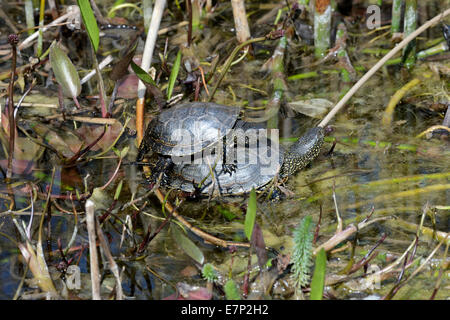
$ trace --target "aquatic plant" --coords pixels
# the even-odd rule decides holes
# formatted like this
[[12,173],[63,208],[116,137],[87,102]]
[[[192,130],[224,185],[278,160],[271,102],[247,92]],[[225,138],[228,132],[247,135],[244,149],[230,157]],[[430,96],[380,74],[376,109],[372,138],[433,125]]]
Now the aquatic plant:
[[314,223],[313,225],[311,216],[305,216],[299,224],[294,231],[293,235],[294,247],[291,259],[293,263],[292,269],[294,276],[296,289],[299,290],[308,284],[310,277],[310,268],[312,264],[312,244],[314,236],[313,231]]
[[239,290],[235,282],[231,279],[230,279],[225,283],[224,288],[224,289],[227,301],[228,300],[241,300]]

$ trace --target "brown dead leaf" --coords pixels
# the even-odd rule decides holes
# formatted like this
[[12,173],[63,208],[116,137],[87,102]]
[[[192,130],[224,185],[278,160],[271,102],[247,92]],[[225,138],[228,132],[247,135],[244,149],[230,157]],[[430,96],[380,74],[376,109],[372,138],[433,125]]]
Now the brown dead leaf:
[[[117,121],[112,125],[108,126],[104,135],[92,148],[91,150],[96,151],[100,149],[104,150],[111,146],[115,140],[116,140],[122,129],[122,124]],[[83,138],[85,145],[89,145],[99,137],[103,133],[104,127],[97,125],[83,124],[76,132]]]
[[31,122],[30,125],[37,135],[41,137],[45,142],[51,146],[56,150],[62,155],[67,158],[69,158],[79,151],[83,144],[79,137],[69,130],[57,132],[56,129],[37,122]]

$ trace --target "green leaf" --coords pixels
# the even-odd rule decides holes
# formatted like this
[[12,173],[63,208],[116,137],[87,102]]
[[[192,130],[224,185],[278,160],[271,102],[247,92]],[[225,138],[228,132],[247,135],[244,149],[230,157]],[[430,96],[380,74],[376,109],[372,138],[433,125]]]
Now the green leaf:
[[174,226],[169,230],[171,230],[171,234],[178,246],[181,247],[184,252],[189,256],[196,261],[201,264],[203,264],[204,260],[204,256],[202,252],[189,238],[185,236],[181,230],[178,227]]
[[87,31],[95,52],[97,52],[98,47],[99,43],[99,29],[92,9],[89,0],[77,0],[78,5],[79,5],[83,21],[85,25]]
[[315,269],[311,284],[311,289],[310,300],[322,300],[325,279],[326,263],[326,254],[323,248],[318,252],[316,258]]
[[169,100],[171,98],[174,86],[179,72],[181,61],[182,53],[181,55],[181,50],[179,50],[172,69],[171,72],[169,79],[169,81],[167,91],[167,100]]
[[123,184],[123,180],[122,179],[116,189],[114,197],[114,200],[118,200],[119,197],[122,189]]
[[149,74],[145,71],[139,66],[132,61],[131,62],[130,64],[133,70],[140,80],[144,82],[145,83],[150,84],[156,87],[158,86],[156,84]]
[[120,153],[120,158],[123,159],[125,158],[128,153],[129,149],[129,147],[127,146],[123,148]]
[[111,146],[111,148],[115,154],[116,156],[120,158],[120,152],[117,148],[113,146],[112,148]]
[[77,72],[75,67],[65,52],[60,49],[59,45],[54,42],[50,48],[50,63],[52,67],[56,80],[61,86],[64,96],[72,98],[77,97],[81,91],[81,86],[79,76]]
[[256,193],[254,189],[255,188],[253,188],[250,194],[250,196],[248,202],[247,210],[245,219],[244,228],[245,234],[250,241],[252,239],[251,238],[255,222],[256,214]]

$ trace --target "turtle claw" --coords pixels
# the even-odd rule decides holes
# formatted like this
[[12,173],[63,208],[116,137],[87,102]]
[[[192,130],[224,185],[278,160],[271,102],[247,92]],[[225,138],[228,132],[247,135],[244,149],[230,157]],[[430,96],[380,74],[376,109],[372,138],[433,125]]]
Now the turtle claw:
[[188,196],[190,199],[197,200],[201,198],[201,194],[202,188],[198,186],[198,185],[193,179],[192,181],[192,186],[193,184],[194,191],[190,192]]
[[236,164],[224,164],[226,163],[222,164],[222,169],[225,174],[227,173],[231,176],[234,172],[236,172],[237,167]]

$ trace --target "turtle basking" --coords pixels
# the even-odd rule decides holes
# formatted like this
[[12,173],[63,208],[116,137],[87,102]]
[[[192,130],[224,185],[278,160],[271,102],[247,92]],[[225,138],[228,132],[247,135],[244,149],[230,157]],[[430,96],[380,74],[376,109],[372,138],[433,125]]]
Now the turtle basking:
[[146,178],[152,182],[161,181],[162,185],[188,192],[196,191],[208,195],[214,190],[219,190],[222,195],[236,195],[250,192],[252,188],[261,189],[269,183],[277,174],[281,178],[287,177],[302,169],[318,155],[323,144],[324,132],[322,127],[311,128],[285,152],[278,144],[278,140],[266,135],[262,125],[246,122],[239,119],[240,109],[213,103],[195,102],[181,104],[164,111],[150,122],[138,151],[137,162],[139,162],[152,151],[149,157],[150,175]]

